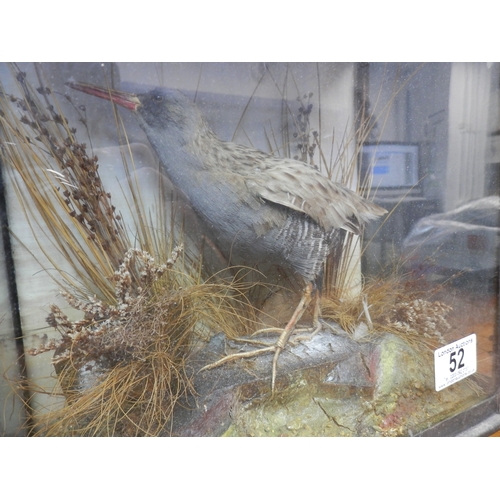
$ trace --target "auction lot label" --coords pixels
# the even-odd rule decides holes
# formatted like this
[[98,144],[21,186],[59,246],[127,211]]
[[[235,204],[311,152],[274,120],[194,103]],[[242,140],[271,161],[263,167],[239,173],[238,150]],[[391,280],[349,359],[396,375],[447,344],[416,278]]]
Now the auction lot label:
[[475,333],[440,348],[434,352],[435,370],[435,386],[437,392],[471,375],[477,371],[477,354],[476,334]]

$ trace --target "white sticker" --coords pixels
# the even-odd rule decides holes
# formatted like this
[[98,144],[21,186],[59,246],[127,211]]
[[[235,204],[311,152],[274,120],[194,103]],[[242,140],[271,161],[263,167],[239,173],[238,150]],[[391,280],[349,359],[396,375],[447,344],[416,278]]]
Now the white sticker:
[[475,333],[440,348],[434,352],[435,370],[435,386],[437,392],[473,374],[477,371],[477,359],[476,334]]

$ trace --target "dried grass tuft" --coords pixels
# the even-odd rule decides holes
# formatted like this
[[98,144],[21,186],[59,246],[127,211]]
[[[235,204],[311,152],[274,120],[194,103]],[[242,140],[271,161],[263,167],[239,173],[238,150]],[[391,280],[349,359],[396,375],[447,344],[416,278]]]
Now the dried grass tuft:
[[[182,249],[176,248],[168,264],[156,265],[149,254],[136,250],[129,250],[120,268],[114,275],[116,305],[107,304],[95,299],[81,300],[65,292],[66,301],[74,308],[84,313],[83,320],[71,321],[57,306],[52,305],[48,321],[61,335],[60,342],[42,347],[31,354],[37,354],[48,349],[55,349],[54,364],[68,404],[64,409],[50,414],[39,423],[38,435],[96,435],[149,436],[168,433],[168,426],[177,403],[193,393],[189,360],[196,342],[206,330],[222,328],[236,335],[235,329],[245,330],[245,325],[237,308],[238,285],[193,282],[185,273],[175,268]],[[132,287],[130,268],[137,267],[141,277],[140,286]]]
[[[434,293],[427,288],[421,287],[413,280],[405,280],[400,275],[387,278],[370,280],[364,285],[362,294],[354,297],[341,297],[337,294],[322,299],[322,313],[324,317],[339,323],[344,330],[356,336],[357,340],[371,341],[384,334],[391,333],[401,337],[417,351],[428,352],[437,348],[445,342],[444,336],[451,330],[447,317],[453,308],[441,301],[429,299]],[[361,323],[365,323],[367,335],[357,335],[357,329]]]

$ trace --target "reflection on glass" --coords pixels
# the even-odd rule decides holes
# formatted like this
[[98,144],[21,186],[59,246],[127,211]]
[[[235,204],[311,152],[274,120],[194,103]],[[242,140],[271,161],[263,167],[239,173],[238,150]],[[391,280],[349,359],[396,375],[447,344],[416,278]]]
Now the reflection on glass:
[[[0,324],[10,382],[1,387],[4,405],[14,404],[7,396],[13,385],[28,405],[33,433],[76,435],[412,435],[441,428],[456,415],[485,403],[499,389],[495,371],[498,265],[498,197],[500,70],[498,64],[460,63],[313,63],[109,64],[59,63],[0,67],[1,157],[13,251],[26,368],[16,360],[8,286],[0,290],[7,313]],[[317,308],[306,308],[299,324],[310,331],[293,334],[273,368],[273,346],[303,295],[304,283],[284,260],[256,259],[252,248],[265,248],[258,239],[270,229],[258,229],[247,261],[238,254],[236,226],[233,245],[208,228],[191,209],[207,189],[202,183],[198,195],[188,192],[196,178],[176,179],[163,164],[187,161],[173,148],[166,159],[159,154],[164,137],[148,138],[131,110],[113,108],[110,103],[78,91],[77,81],[108,89],[140,94],[156,87],[179,90],[199,109],[209,129],[222,139],[306,164],[304,183],[313,182],[318,171],[386,210],[388,214],[365,225],[362,239],[348,229],[355,221],[342,221],[348,231],[338,230],[322,273],[320,328],[313,336],[310,330]],[[473,334],[477,337],[477,373],[436,392],[434,351]],[[265,203],[282,205],[287,218],[300,204],[292,186],[287,201],[272,195],[284,187],[266,182],[255,198],[244,198],[250,220]],[[3,423],[6,434],[18,434],[23,413],[17,407]],[[231,220],[223,190],[213,214]],[[445,357],[453,371],[469,361],[450,350]],[[319,202],[312,187],[300,210]],[[183,113],[173,118],[183,131],[190,127]],[[234,353],[239,355],[218,366],[198,371]],[[296,246],[310,240],[307,234],[294,241]],[[271,392],[271,373],[276,375],[275,392]],[[448,433],[464,430],[450,425]],[[2,273],[13,275],[2,263]],[[253,331],[269,329],[249,338]]]

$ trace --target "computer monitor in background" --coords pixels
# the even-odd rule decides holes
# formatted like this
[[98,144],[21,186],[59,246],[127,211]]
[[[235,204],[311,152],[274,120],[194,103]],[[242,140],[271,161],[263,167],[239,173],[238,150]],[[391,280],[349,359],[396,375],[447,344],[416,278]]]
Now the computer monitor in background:
[[371,189],[383,195],[397,194],[410,191],[413,195],[420,194],[419,183],[419,146],[416,144],[402,143],[366,143],[362,146],[360,162],[361,172],[361,180],[364,186],[371,173]]

